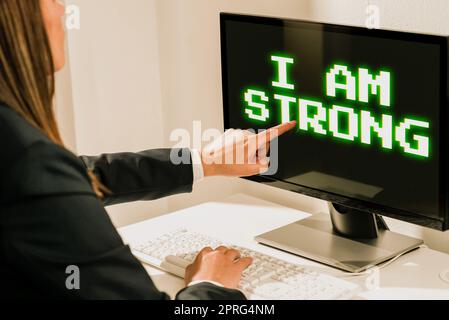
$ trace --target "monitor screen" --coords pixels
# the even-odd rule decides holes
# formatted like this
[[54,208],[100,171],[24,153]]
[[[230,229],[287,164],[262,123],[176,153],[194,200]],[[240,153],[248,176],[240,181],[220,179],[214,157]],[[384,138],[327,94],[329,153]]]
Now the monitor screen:
[[222,14],[222,51],[225,124],[227,128],[264,129],[293,120],[297,121],[297,129],[279,139],[278,170],[271,178],[277,180],[341,197],[379,206],[439,220],[444,218],[443,180],[440,164],[441,126],[442,106],[446,107],[446,53],[446,39],[442,37],[345,27],[297,21]]

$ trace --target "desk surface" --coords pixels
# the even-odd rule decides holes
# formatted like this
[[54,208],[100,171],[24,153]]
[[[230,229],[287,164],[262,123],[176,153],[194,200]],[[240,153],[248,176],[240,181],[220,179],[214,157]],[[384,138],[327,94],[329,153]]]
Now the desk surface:
[[[426,248],[421,248],[402,257],[377,273],[358,276],[349,276],[342,271],[290,254],[258,244],[254,239],[255,236],[296,221],[306,218],[309,214],[242,194],[237,194],[218,202],[212,202],[185,209],[166,215],[121,228],[118,230],[125,242],[130,244],[138,243],[163,233],[182,228],[211,235],[226,242],[250,248],[296,264],[304,266],[357,283],[361,286],[363,292],[359,295],[359,299],[449,299],[449,284],[441,280],[439,275],[444,270],[449,269],[449,255]],[[152,267],[145,265],[146,269],[159,289],[168,293],[173,297],[184,285],[183,280]]]

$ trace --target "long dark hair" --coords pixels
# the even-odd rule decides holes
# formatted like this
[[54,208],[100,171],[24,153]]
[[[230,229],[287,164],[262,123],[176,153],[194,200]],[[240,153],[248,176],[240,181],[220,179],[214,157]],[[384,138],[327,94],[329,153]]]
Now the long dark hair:
[[[52,141],[60,146],[64,146],[56,121],[53,106],[53,100],[55,89],[54,63],[39,0],[0,0],[0,101],[18,113],[33,126],[40,130]],[[101,197],[107,190],[97,179],[93,173],[89,172],[93,188],[96,194]]]

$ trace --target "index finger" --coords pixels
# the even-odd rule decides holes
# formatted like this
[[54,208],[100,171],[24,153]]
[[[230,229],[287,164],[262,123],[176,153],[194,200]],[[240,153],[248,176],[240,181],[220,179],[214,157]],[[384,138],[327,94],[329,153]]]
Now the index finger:
[[266,131],[260,133],[257,135],[267,135],[267,141],[270,141],[282,135],[291,130],[296,126],[297,122],[296,121],[292,121],[290,122],[284,123],[266,130]]

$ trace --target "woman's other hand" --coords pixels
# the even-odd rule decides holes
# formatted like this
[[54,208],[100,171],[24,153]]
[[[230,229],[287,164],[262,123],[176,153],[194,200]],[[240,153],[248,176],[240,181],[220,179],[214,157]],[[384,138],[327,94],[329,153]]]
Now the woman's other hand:
[[187,285],[194,281],[210,281],[218,283],[229,289],[236,289],[241,279],[243,271],[252,264],[252,258],[248,257],[241,257],[239,251],[222,246],[214,250],[209,247],[203,249],[197,256],[193,264],[187,267],[185,277],[186,286]]

